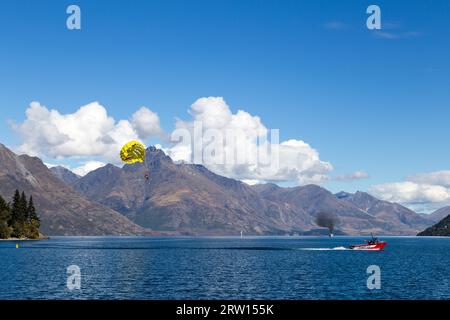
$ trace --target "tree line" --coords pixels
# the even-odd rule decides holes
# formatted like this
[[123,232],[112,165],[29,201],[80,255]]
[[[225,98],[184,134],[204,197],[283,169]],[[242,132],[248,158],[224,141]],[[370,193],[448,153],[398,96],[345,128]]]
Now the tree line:
[[20,193],[19,190],[16,190],[13,197],[12,203],[8,203],[0,196],[0,239],[17,238],[38,239],[39,237],[40,220],[37,215],[32,196],[27,199],[27,198],[24,192]]

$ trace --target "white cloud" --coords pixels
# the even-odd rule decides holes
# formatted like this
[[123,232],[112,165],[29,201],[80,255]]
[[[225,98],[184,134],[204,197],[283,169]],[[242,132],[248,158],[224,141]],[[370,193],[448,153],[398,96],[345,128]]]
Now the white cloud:
[[80,176],[84,176],[90,172],[102,167],[106,165],[106,163],[99,161],[92,160],[83,162],[81,163],[83,164],[74,168],[65,164],[59,164],[43,163],[50,169],[56,167],[62,167],[69,170],[74,173]]
[[46,167],[50,169],[55,167],[60,166],[67,168],[66,166],[56,164],[52,164],[50,163],[44,162],[44,164]]
[[[300,184],[321,183],[331,180],[328,175],[333,168],[331,164],[320,159],[319,153],[306,142],[294,139],[279,142],[264,125],[259,117],[242,110],[233,113],[222,97],[205,97],[197,100],[190,106],[189,113],[192,119],[176,121],[176,131],[182,129],[188,132],[193,142],[203,142],[203,146],[196,143],[166,145],[164,149],[175,161],[198,162],[195,157],[200,148],[205,159],[226,159],[226,161],[204,163],[209,169],[218,174],[242,180],[251,183],[256,182],[287,182]],[[109,162],[116,164],[121,163],[118,155],[123,144],[130,140],[137,139],[141,140],[154,136],[162,137],[164,133],[160,126],[158,114],[143,106],[127,120],[116,120],[109,115],[105,107],[97,102],[93,102],[81,107],[73,113],[63,114],[56,110],[51,110],[37,102],[32,102],[26,112],[26,119],[21,123],[12,126],[22,136],[22,143],[16,150],[20,152],[44,157],[52,163],[68,160],[82,165],[72,170],[78,174],[83,175]],[[215,136],[202,136],[208,132],[214,132],[225,137],[222,154],[210,153],[206,152],[214,143]],[[278,151],[280,156],[267,163],[267,150]],[[194,132],[194,125],[200,121],[203,127],[200,134]],[[228,132],[233,132],[233,139],[228,139]]]
[[399,182],[389,183],[372,186],[369,191],[376,196],[384,200],[400,203],[412,209],[421,211],[430,212],[445,206],[450,205],[450,171],[440,171],[436,172],[424,173],[414,175],[406,178],[405,181]]
[[152,136],[157,136],[163,134],[160,125],[160,120],[157,113],[154,112],[145,107],[141,107],[138,111],[133,114],[132,119],[132,125],[135,130],[139,136],[144,139],[148,138]]
[[38,102],[32,102],[26,112],[25,122],[14,125],[14,129],[21,135],[23,142],[18,148],[18,152],[58,159],[65,158],[81,158],[98,157],[116,163],[121,146],[128,141],[134,139],[144,139],[157,132],[161,132],[158,116],[148,109],[143,107],[132,116],[131,122],[127,120],[116,121],[107,114],[107,110],[96,101],[81,107],[75,113],[63,114],[56,110],[49,110]]
[[339,175],[335,177],[335,180],[339,181],[343,181],[343,182],[347,181],[351,181],[365,179],[369,178],[369,174],[365,172],[361,171],[358,171],[348,174]]
[[408,181],[403,182],[389,183],[371,187],[371,191],[382,198],[389,201],[396,202],[408,203],[412,204],[417,203],[440,202],[448,201],[450,198],[450,193],[448,189],[444,187],[435,185],[420,184]]
[[245,179],[241,181],[249,185],[254,185],[259,184],[262,182],[258,180],[247,179]]
[[428,173],[421,173],[411,176],[407,177],[405,180],[414,182],[422,184],[426,184],[443,186],[449,188],[450,188],[450,170],[445,170],[447,171],[440,171]]
[[[304,141],[292,139],[279,143],[268,142],[269,130],[265,127],[260,118],[242,110],[233,113],[222,97],[210,97],[198,99],[192,105],[188,112],[193,118],[189,121],[177,120],[176,129],[172,134],[172,139],[181,136],[180,132],[188,132],[193,141],[177,144],[166,150],[174,160],[190,162],[198,162],[195,155],[200,153],[203,157],[201,163],[218,174],[247,181],[254,181],[295,182],[299,184],[321,183],[329,180],[328,173],[333,169],[330,163],[320,160],[319,153]],[[267,147],[278,148],[279,156],[276,170],[267,166],[261,165],[262,155],[266,153]],[[223,146],[221,153],[210,156],[205,150],[209,147],[219,142]],[[201,123],[201,130],[194,130],[196,124]],[[214,137],[207,137],[210,132],[214,132]],[[233,139],[227,139],[232,132]],[[213,139],[222,136],[219,140]],[[206,158],[214,161],[205,161]]]
[[74,173],[80,176],[84,176],[90,172],[102,167],[106,165],[107,164],[99,161],[86,161],[83,165],[73,169],[72,170]]
[[312,184],[310,183],[318,184],[326,182],[330,179],[328,175],[333,169],[332,165],[328,162],[320,160],[319,153],[308,144],[301,140],[290,139],[281,143],[279,148],[280,160],[280,169],[273,177],[269,177],[269,180],[276,181],[295,181],[301,185]]

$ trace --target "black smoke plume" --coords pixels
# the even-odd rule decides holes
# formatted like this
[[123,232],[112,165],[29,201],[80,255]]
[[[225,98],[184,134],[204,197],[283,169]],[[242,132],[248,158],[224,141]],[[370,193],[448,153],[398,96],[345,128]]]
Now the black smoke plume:
[[321,212],[317,214],[316,219],[316,224],[321,227],[324,227],[329,229],[330,235],[331,233],[332,235],[336,225],[339,221],[338,217],[334,214],[325,212]]

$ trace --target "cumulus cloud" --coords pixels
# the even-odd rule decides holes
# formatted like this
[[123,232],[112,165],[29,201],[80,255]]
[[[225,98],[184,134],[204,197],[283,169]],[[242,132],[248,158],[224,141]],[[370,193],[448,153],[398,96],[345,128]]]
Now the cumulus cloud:
[[397,202],[407,206],[415,210],[430,212],[439,208],[450,205],[450,171],[437,171],[439,172],[421,173],[406,178],[405,181],[375,185],[370,188],[371,193],[380,198],[388,201]]
[[249,185],[256,185],[261,183],[261,181],[257,180],[247,179],[245,179],[241,181]]
[[90,172],[102,167],[106,165],[107,164],[99,161],[85,161],[84,164],[80,166],[73,169],[72,170],[74,173],[80,176],[84,176]]
[[369,174],[363,171],[358,171],[348,174],[339,175],[335,177],[335,180],[344,182],[358,180],[365,179],[369,178]]
[[[279,142],[278,131],[268,130],[259,117],[242,110],[233,113],[223,97],[204,97],[195,101],[189,109],[190,120],[177,120],[171,136],[172,142],[162,149],[176,161],[183,161],[203,164],[215,173],[250,183],[265,182],[288,182],[302,185],[312,183],[320,184],[330,180],[329,173],[334,169],[329,162],[321,160],[318,151],[303,140],[291,139]],[[67,159],[80,164],[72,170],[81,176],[109,162],[119,164],[118,154],[122,145],[128,141],[136,139],[143,140],[153,136],[164,137],[164,133],[160,126],[158,114],[143,106],[126,120],[115,120],[99,102],[93,102],[83,106],[74,112],[65,114],[53,109],[49,109],[38,102],[32,102],[26,112],[26,118],[22,123],[14,124],[14,129],[22,136],[22,143],[16,150],[20,152],[44,157],[53,163]]]
[[69,169],[67,166],[63,165],[55,164],[44,162],[44,165],[48,168],[50,169],[55,167],[59,166]]
[[445,171],[440,171],[428,173],[421,173],[407,177],[406,180],[409,181],[415,182],[419,184],[423,184],[436,185],[443,186],[447,188],[450,188],[450,170],[443,170]]
[[138,111],[133,114],[132,119],[132,125],[135,130],[139,136],[144,139],[154,136],[162,135],[162,130],[160,126],[160,120],[157,113],[154,112],[145,107],[141,107]]
[[84,176],[88,174],[90,172],[102,167],[106,165],[106,163],[99,161],[91,160],[89,161],[83,161],[81,165],[74,168],[68,165],[64,164],[60,164],[44,163],[49,169],[56,167],[62,167],[69,170],[74,173],[80,176]]
[[173,141],[180,141],[166,150],[174,160],[198,163],[203,164],[211,170],[217,173],[228,177],[240,179],[251,183],[255,181],[266,182],[295,182],[299,184],[320,183],[328,181],[328,174],[333,168],[330,163],[321,160],[317,151],[304,141],[292,139],[278,143],[277,138],[277,132],[271,132],[265,127],[260,118],[242,110],[233,113],[222,97],[207,97],[196,100],[191,106],[189,112],[192,118],[188,121],[178,120],[174,131],[171,137]]
[[332,165],[328,162],[320,160],[319,153],[308,144],[301,140],[290,139],[279,144],[279,153],[280,162],[278,172],[268,179],[274,181],[295,181],[302,185],[313,183],[318,184],[326,182],[330,179],[328,175],[333,169]]
[[18,152],[58,159],[65,158],[77,158],[100,157],[108,161],[117,162],[117,155],[122,145],[131,139],[144,139],[154,134],[162,132],[157,114],[144,107],[140,109],[132,116],[131,120],[120,120],[116,122],[112,117],[107,114],[107,110],[97,102],[90,103],[81,107],[75,113],[63,114],[56,110],[50,110],[38,102],[32,102],[26,112],[26,118],[24,122],[12,126],[21,135],[23,143],[18,147]]

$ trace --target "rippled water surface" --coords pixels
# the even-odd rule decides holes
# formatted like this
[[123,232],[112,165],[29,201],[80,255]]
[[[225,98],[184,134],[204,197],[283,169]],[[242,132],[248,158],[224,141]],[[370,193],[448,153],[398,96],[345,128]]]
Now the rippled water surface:
[[[0,241],[0,299],[450,299],[450,238],[387,237],[388,245],[384,252],[376,252],[345,250],[348,245],[361,243],[363,239],[351,237],[322,238],[310,237],[200,238],[75,237],[55,237],[50,240],[20,242],[20,248],[16,249],[16,242]],[[81,290],[70,291],[67,287],[67,268],[72,264],[81,268]],[[378,265],[381,270],[381,290],[368,290],[366,283],[369,276],[366,272],[368,265]]]

